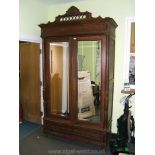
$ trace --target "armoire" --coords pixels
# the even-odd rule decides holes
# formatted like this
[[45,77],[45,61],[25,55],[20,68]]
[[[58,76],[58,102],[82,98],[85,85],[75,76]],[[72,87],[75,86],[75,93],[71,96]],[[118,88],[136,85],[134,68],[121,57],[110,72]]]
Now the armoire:
[[113,100],[114,73],[115,45],[115,30],[117,26],[116,22],[112,18],[108,17],[104,18],[100,17],[92,17],[92,15],[89,11],[81,12],[77,7],[73,6],[68,9],[64,15],[58,15],[53,22],[43,23],[38,26],[41,28],[41,35],[43,42],[43,90],[44,110],[43,129],[44,133],[62,137],[70,140],[97,145],[106,149],[111,131],[112,118]]

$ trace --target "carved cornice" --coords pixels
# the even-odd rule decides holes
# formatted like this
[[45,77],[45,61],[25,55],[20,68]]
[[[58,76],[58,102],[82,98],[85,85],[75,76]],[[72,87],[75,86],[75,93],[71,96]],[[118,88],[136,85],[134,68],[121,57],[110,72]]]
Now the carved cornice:
[[39,25],[41,28],[46,26],[58,24],[76,23],[78,22],[83,23],[89,23],[87,22],[92,23],[90,22],[94,23],[97,23],[108,22],[114,26],[115,27],[117,27],[117,25],[115,21],[111,18],[109,17],[103,18],[100,16],[99,16],[95,18],[91,16],[93,15],[89,12],[88,11],[84,12],[80,12],[80,10],[74,6],[71,6],[66,12],[64,15],[60,15],[56,17],[54,22],[50,22],[49,20],[49,22],[45,24],[41,24]]
[[70,21],[74,21],[88,19],[92,17],[91,15],[92,14],[86,11],[87,12],[80,12],[80,10],[74,6],[73,6],[69,8],[64,15],[61,15],[57,16],[55,22],[59,22]]

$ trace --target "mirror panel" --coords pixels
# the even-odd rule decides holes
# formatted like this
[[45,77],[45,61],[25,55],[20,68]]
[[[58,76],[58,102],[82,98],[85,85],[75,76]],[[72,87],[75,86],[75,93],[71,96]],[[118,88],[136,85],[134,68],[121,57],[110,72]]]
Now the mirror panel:
[[50,107],[50,113],[53,114],[57,114],[63,116],[67,116],[69,113],[69,43],[67,42],[54,42],[50,43],[50,51],[49,55],[50,59],[50,89],[49,97]]
[[78,119],[81,120],[97,123],[101,122],[100,121],[100,95],[101,75],[101,41],[99,40],[95,41],[78,41]]

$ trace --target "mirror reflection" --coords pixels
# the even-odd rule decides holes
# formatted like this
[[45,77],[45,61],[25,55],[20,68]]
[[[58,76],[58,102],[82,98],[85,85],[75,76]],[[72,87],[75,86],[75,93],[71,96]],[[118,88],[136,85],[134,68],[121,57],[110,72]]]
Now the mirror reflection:
[[78,118],[79,120],[83,120],[91,122],[99,122],[100,120],[100,94],[101,72],[101,41],[78,41]]
[[50,91],[49,95],[50,105],[50,113],[54,114],[58,114],[62,116],[65,116],[69,114],[69,80],[69,43],[67,42],[54,42],[50,43]]

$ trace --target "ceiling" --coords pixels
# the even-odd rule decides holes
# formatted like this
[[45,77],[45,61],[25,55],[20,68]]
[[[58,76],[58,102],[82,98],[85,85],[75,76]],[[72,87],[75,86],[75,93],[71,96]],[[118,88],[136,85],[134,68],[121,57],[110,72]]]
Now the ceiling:
[[85,1],[83,0],[37,0],[39,1],[46,4],[62,4],[72,2]]

